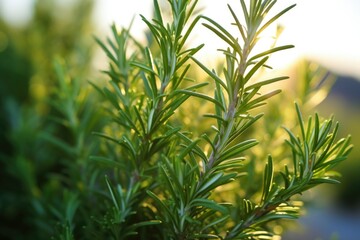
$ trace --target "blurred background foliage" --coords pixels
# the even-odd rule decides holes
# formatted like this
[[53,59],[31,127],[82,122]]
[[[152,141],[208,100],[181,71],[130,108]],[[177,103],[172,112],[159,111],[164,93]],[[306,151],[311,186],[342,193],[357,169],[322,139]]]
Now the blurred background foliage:
[[63,239],[70,239],[65,236],[71,232],[74,215],[80,199],[84,199],[89,192],[85,190],[93,180],[96,170],[89,170],[88,156],[97,152],[98,148],[90,139],[90,133],[102,122],[98,118],[100,111],[96,107],[96,97],[90,90],[87,80],[91,73],[94,44],[92,35],[94,30],[92,20],[93,1],[73,1],[66,6],[59,1],[36,1],[32,19],[24,26],[19,27],[0,20],[0,123],[1,127],[0,184],[1,191],[0,200],[0,239],[48,239],[53,235]]
[[[49,239],[50,235],[62,239],[69,239],[75,227],[78,233],[88,239],[96,238],[94,233],[100,226],[89,214],[98,215],[104,212],[105,206],[97,205],[95,209],[93,204],[98,202],[104,189],[98,185],[99,180],[103,182],[104,171],[96,165],[89,163],[89,155],[97,155],[103,151],[111,151],[90,133],[106,126],[106,121],[98,94],[88,85],[88,80],[94,81],[98,75],[98,69],[94,66],[96,45],[93,39],[94,32],[100,33],[92,21],[94,2],[78,0],[69,2],[65,5],[56,0],[37,1],[31,21],[20,27],[13,26],[0,18],[0,199],[0,239]],[[360,118],[360,81],[350,77],[333,75],[319,65],[302,60],[289,70],[290,80],[282,84],[281,88],[288,88],[285,92],[270,101],[265,117],[257,126],[259,141],[264,140],[269,145],[261,145],[253,150],[255,154],[265,160],[268,153],[272,152],[275,160],[277,153],[272,150],[277,147],[280,156],[285,133],[280,126],[294,122],[292,111],[292,100],[296,95],[306,114],[316,110],[323,116],[334,114],[341,124],[340,135],[352,134],[354,146],[360,146],[360,129],[358,125]],[[306,197],[336,208],[355,212],[360,210],[360,148],[355,147],[348,160],[338,169],[343,175],[341,185],[327,187]],[[185,124],[192,123],[189,132],[204,132],[201,114],[207,112],[207,107],[197,102],[188,102],[177,115]],[[256,197],[258,187],[263,179],[256,179],[256,172],[262,171],[263,162],[255,161],[250,157],[246,169],[250,174],[241,180],[242,197]],[[326,191],[328,199],[323,199],[320,192]],[[194,76],[202,74],[201,72],[192,72]],[[86,225],[91,231],[81,228]],[[266,141],[269,139],[280,139],[277,141]]]

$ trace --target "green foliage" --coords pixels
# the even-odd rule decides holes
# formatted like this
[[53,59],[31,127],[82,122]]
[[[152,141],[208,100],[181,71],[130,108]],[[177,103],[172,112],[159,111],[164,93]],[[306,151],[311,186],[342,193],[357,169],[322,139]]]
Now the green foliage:
[[[150,205],[148,221],[158,220],[156,228],[159,236],[169,239],[203,239],[208,238],[237,239],[260,238],[273,235],[266,226],[268,222],[280,219],[297,218],[300,210],[290,202],[292,197],[322,183],[336,183],[331,170],[341,161],[345,159],[351,149],[348,138],[335,141],[338,125],[332,130],[333,119],[321,123],[319,118],[316,114],[314,124],[311,117],[305,127],[298,104],[296,107],[301,138],[288,129],[289,138],[287,142],[293,159],[293,170],[286,166],[283,172],[275,174],[273,160],[270,155],[265,167],[262,196],[257,203],[237,196],[235,187],[232,193],[238,201],[233,202],[223,201],[228,197],[219,190],[239,180],[244,162],[245,152],[259,143],[256,139],[248,138],[247,134],[264,114],[253,114],[254,109],[264,105],[268,99],[279,93],[280,89],[264,93],[260,92],[263,87],[288,78],[279,77],[258,81],[252,79],[261,68],[270,68],[266,63],[271,54],[293,47],[292,45],[276,47],[260,52],[253,51],[261,33],[270,25],[294,6],[290,6],[269,19],[265,17],[277,1],[250,1],[250,6],[240,0],[246,25],[241,23],[234,10],[229,6],[230,12],[241,37],[241,41],[209,17],[201,16],[190,17],[197,2],[181,1],[169,1],[172,13],[170,22],[166,23],[162,15],[158,2],[154,1],[155,13],[152,21],[143,18],[159,50],[153,53],[150,47],[142,48],[129,34],[129,30],[123,29],[119,34],[113,26],[114,41],[108,40],[109,47],[98,41],[110,59],[110,70],[106,72],[110,79],[110,88],[98,89],[116,111],[110,110],[121,135],[98,134],[120,146],[121,153],[117,161],[113,159],[107,160],[117,168],[124,169],[117,180],[129,189],[118,188],[118,192],[136,192],[143,197],[134,202],[127,208],[136,210],[133,214],[138,215],[137,209]],[[210,69],[194,57],[201,47],[185,49],[187,39],[194,26],[203,19],[203,25],[229,45],[228,49],[222,50],[225,58],[222,74]],[[194,97],[213,106],[214,112],[203,115],[215,121],[212,132],[193,134],[183,131],[184,125],[173,119],[175,110],[182,111],[181,105],[187,100]],[[189,85],[190,58],[214,81],[215,90],[213,96],[205,94],[207,82],[201,82]],[[122,221],[118,227],[122,229],[132,221]],[[133,182],[139,183],[141,187],[132,187]],[[120,201],[125,201],[124,196],[119,194]],[[118,209],[118,203],[114,200],[115,208]],[[129,55],[126,50],[133,51]]]
[[[296,200],[296,196],[322,183],[338,183],[338,175],[333,170],[340,162],[344,161],[351,150],[350,137],[337,139],[339,126],[332,118],[323,120],[316,113],[305,122],[300,108],[313,100],[316,91],[327,89],[322,84],[323,78],[308,70],[303,80],[303,86],[291,118],[289,112],[279,113],[282,104],[273,97],[282,91],[274,88],[275,83],[286,80],[286,76],[264,78],[259,74],[262,69],[272,70],[267,62],[271,55],[293,47],[291,44],[257,51],[255,47],[263,31],[295,6],[293,5],[275,14],[271,12],[276,0],[241,0],[238,9],[228,6],[238,37],[209,17],[196,14],[197,1],[183,0],[168,0],[169,13],[167,17],[158,1],[154,0],[154,19],[142,18],[148,29],[149,43],[146,47],[131,35],[131,29],[112,27],[112,37],[105,40],[95,39],[108,58],[108,69],[103,72],[109,82],[102,84],[92,81],[90,87],[70,74],[61,60],[55,60],[54,67],[56,76],[50,96],[46,100],[50,109],[48,118],[39,118],[40,114],[29,117],[19,110],[21,122],[10,131],[12,144],[17,147],[15,154],[1,156],[2,162],[16,161],[7,169],[9,176],[20,182],[32,207],[27,214],[35,217],[36,233],[34,239],[130,239],[270,239],[274,234],[274,224],[282,224],[281,220],[299,218],[301,207]],[[229,46],[221,51],[224,55],[220,73],[209,67],[195,56],[204,46],[187,47],[190,35],[200,23]],[[187,109],[190,104],[202,106],[207,112],[202,116]],[[281,123],[291,124],[280,135],[281,139],[288,139],[279,143],[279,127]],[[199,118],[202,127],[188,132]],[[194,73],[195,69],[205,72],[205,77]],[[266,106],[270,111],[264,114],[260,111]],[[34,135],[35,142],[24,136]],[[190,122],[180,117],[185,113]],[[33,149],[45,148],[41,153]],[[243,21],[239,15],[242,8]],[[44,165],[50,156],[51,162]]]

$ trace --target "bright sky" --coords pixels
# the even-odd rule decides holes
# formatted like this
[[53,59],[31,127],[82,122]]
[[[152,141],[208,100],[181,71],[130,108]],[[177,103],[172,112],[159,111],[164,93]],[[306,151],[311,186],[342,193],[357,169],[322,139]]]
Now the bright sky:
[[[296,2],[297,6],[281,19],[280,23],[286,27],[279,42],[285,44],[293,44],[297,47],[285,54],[280,54],[282,58],[276,58],[276,55],[272,56],[274,65],[280,65],[291,62],[300,57],[306,57],[317,61],[331,69],[340,73],[354,75],[360,78],[360,28],[358,24],[360,21],[360,0],[355,0],[278,0],[278,10],[279,10]],[[151,6],[152,0],[144,0],[132,1],[124,5],[122,0],[98,0],[99,7],[98,14],[104,27],[114,21],[120,25],[127,26],[132,18],[140,13],[151,18]],[[232,20],[227,9],[226,3],[230,4],[234,10],[238,9],[240,12],[239,0],[233,0],[211,1],[199,0],[199,6],[205,6],[203,14],[213,17],[214,19],[231,29],[229,22]],[[212,33],[199,27],[198,30],[202,38],[211,49],[211,43],[216,48],[220,42],[216,39],[212,39],[209,43],[208,39],[211,39]],[[134,34],[142,32],[136,30],[145,26],[137,16],[133,30]],[[207,54],[211,54],[210,49]]]
[[[358,24],[360,21],[360,0],[278,0],[278,10],[293,3],[298,5],[282,18],[281,23],[285,28],[279,43],[288,44],[294,44],[296,48],[280,55],[281,57],[272,56],[274,67],[280,66],[284,63],[288,63],[300,57],[306,57],[315,60],[337,72],[356,76],[360,78],[360,28]],[[138,15],[142,14],[151,19],[151,8],[152,0],[97,0],[95,10],[94,20],[99,24],[100,28],[108,33],[109,25],[114,22],[121,26],[127,26],[135,15],[135,23],[132,29],[133,34],[139,37],[143,37],[141,30],[146,26],[141,21]],[[199,6],[205,7],[202,13],[215,19],[228,29],[232,29],[229,23],[231,19],[225,3],[229,3],[235,11],[240,11],[239,0],[225,0],[219,1],[199,0]],[[33,4],[33,0],[0,0],[0,12],[5,18],[18,23],[25,22],[31,17],[31,9]],[[221,42],[217,39],[211,38],[212,34],[207,30],[200,26],[196,29],[199,37],[194,37],[194,43],[205,41],[207,47],[205,50],[207,56],[215,54],[215,50]]]

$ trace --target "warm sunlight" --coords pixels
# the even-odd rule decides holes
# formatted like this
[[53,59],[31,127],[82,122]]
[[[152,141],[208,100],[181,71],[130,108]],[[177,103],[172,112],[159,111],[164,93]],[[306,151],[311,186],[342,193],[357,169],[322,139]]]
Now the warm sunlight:
[[[305,57],[315,60],[339,73],[360,76],[360,48],[357,46],[360,41],[360,30],[354,26],[360,21],[358,13],[360,10],[360,1],[352,0],[345,0],[341,1],[333,0],[304,0],[300,1],[280,1],[276,9],[279,10],[294,3],[298,5],[290,11],[293,12],[284,16],[280,23],[284,26],[284,30],[277,44],[293,44],[297,47],[279,58],[275,55],[272,56],[270,63],[275,67],[282,67],[289,64],[298,58]],[[133,18],[135,19],[132,30],[133,34],[139,38],[143,38],[142,30],[145,26],[142,22],[139,16],[140,13],[149,18],[151,17],[151,0],[147,0],[135,1],[129,1],[124,6],[123,1],[113,0],[97,0],[95,5],[94,20],[101,30],[108,33],[109,25],[114,22],[121,26],[128,26]],[[31,16],[31,9],[33,5],[33,0],[0,0],[0,11],[4,18],[18,25],[24,24]],[[223,1],[208,1],[204,2],[200,1],[199,6],[203,7],[202,14],[211,16],[225,27],[231,30],[229,12]],[[217,55],[216,50],[212,46],[219,46],[220,40],[213,37],[213,35],[200,25],[197,29],[197,33],[202,39],[206,39],[206,58],[211,59]],[[233,8],[240,11],[239,0],[226,0]],[[272,45],[272,36],[267,35],[262,41],[264,46]],[[194,35],[193,40],[194,44],[203,42]]]
[[[95,19],[100,25],[102,29],[108,29],[108,26],[113,22],[120,26],[128,27],[132,19],[135,19],[132,28],[132,33],[139,38],[145,38],[141,30],[144,29],[145,25],[139,16],[140,11],[146,17],[151,18],[150,6],[151,2],[150,0],[144,1],[139,5],[128,4],[126,8],[122,7],[120,2],[112,0],[107,0],[99,2],[98,0],[95,15]],[[205,47],[197,55],[197,57],[206,59],[204,61],[212,61],[218,57],[220,53],[217,50],[218,46],[227,47],[222,40],[217,37],[203,26],[199,25],[196,30],[195,34],[192,35],[192,43],[195,45],[203,43],[205,38]],[[200,2],[201,13],[208,16],[212,16],[230,32],[234,33],[240,37],[240,35],[235,27],[229,24],[233,19],[231,18],[229,10],[226,5],[219,2],[211,2],[211,5]],[[298,56],[294,50],[291,50],[291,53],[285,54],[280,57],[275,54],[269,59],[269,63],[273,68],[284,69],[296,60]],[[262,38],[257,46],[258,51],[266,49],[274,44],[276,33],[276,26],[272,26],[262,34]],[[282,33],[280,38],[277,41],[277,45],[282,44],[284,45],[291,44],[291,39],[284,37]],[[240,11],[240,6],[238,1],[228,1],[229,4],[232,4],[235,11]],[[281,6],[276,9],[279,9],[285,5],[278,4]]]
[[360,239],[360,129],[358,125],[360,118],[360,27],[360,0],[85,0],[0,0],[0,239],[16,240],[133,239],[159,240],[224,239],[228,240],[253,239],[293,240],[306,239]]
[[[285,28],[278,41],[278,45],[283,44],[295,44],[295,48],[278,57],[275,53],[271,58],[269,63],[275,68],[284,67],[290,64],[299,58],[306,57],[319,62],[339,73],[360,76],[360,50],[357,46],[360,41],[360,31],[355,27],[355,23],[360,21],[358,13],[360,10],[360,2],[355,0],[347,0],[343,1],[331,0],[304,0],[300,1],[280,1],[277,10],[281,9],[294,3],[298,5],[292,10],[292,13],[284,16],[280,23]],[[150,8],[151,0],[142,0],[140,5],[128,4],[124,8],[119,1],[113,0],[103,0],[98,2],[96,18],[102,27],[102,29],[106,29],[109,24],[114,21],[120,25],[127,26],[130,22],[132,18],[140,13],[148,13],[144,16],[151,16]],[[231,19],[227,8],[222,2],[214,1],[207,3],[200,1],[199,5],[203,7],[202,14],[211,16],[228,29],[232,27],[228,24]],[[203,27],[199,26],[196,33],[203,39],[206,39],[206,51],[202,51],[208,60],[218,55],[212,46],[218,46],[221,41]],[[139,37],[142,37],[141,32],[137,29],[145,27],[137,15],[133,29],[133,33]],[[273,33],[265,35],[261,42],[264,47],[271,45]],[[239,0],[228,0],[227,2],[240,11]],[[194,37],[194,44],[202,41]]]

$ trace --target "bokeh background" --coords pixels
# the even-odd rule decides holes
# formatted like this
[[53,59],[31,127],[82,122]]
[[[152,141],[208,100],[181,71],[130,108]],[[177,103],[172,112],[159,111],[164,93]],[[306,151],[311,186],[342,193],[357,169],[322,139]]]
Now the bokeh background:
[[[31,190],[31,179],[26,170],[20,173],[17,169],[26,169],[32,166],[10,166],[7,157],[18,151],[32,154],[27,143],[33,139],[23,139],[30,136],[39,127],[35,115],[44,116],[48,111],[46,104],[40,103],[50,94],[54,79],[53,60],[59,57],[65,60],[70,72],[75,75],[86,80],[99,78],[99,70],[106,68],[106,58],[95,43],[93,36],[104,38],[110,34],[110,23],[127,27],[133,21],[132,32],[137,38],[145,40],[144,30],[145,26],[140,19],[139,13],[150,18],[152,13],[151,0],[46,0],[0,0],[0,142],[1,146],[0,177],[0,213],[3,235],[14,234],[14,225],[24,229],[28,225],[16,222],[27,213],[15,210],[23,208],[21,200],[26,193],[17,185],[20,180],[13,176],[21,174],[24,182],[28,182]],[[305,202],[311,199],[311,204],[307,205],[306,215],[300,219],[301,226],[295,225],[287,231],[282,239],[355,239],[360,236],[360,168],[360,29],[358,25],[360,21],[360,0],[300,0],[298,1],[279,1],[278,10],[293,3],[297,4],[296,8],[282,18],[279,24],[285,27],[278,43],[295,44],[295,48],[280,56],[272,56],[271,63],[274,68],[292,75],[297,71],[300,62],[304,59],[320,65],[336,76],[337,79],[327,97],[316,109],[323,116],[334,115],[341,124],[341,135],[352,134],[355,147],[349,159],[337,169],[342,175],[342,185],[322,187],[304,196]],[[216,60],[220,53],[215,50],[224,44],[204,28],[198,27],[192,40],[195,45],[207,38],[206,45],[199,57],[209,63]],[[226,27],[231,22],[225,2],[235,6],[240,5],[238,0],[226,1],[200,1],[203,14],[211,16]],[[272,36],[269,32],[264,38],[263,45],[268,44],[266,40]],[[21,122],[24,115],[27,119],[26,124]],[[20,125],[25,131],[15,131]],[[47,172],[47,167],[43,166],[43,172]],[[18,144],[15,139],[22,139]],[[35,188],[31,194],[36,194]]]

